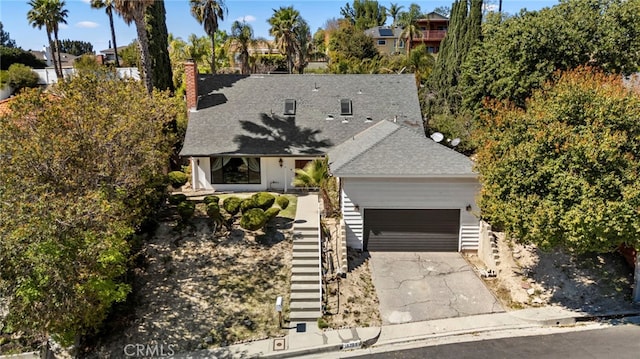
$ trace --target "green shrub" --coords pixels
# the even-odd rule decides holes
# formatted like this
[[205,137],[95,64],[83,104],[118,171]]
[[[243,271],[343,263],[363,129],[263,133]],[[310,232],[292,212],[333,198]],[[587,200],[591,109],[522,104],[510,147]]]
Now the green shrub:
[[287,208],[289,204],[289,199],[286,197],[281,195],[277,197],[276,202],[281,209],[283,210]]
[[195,203],[191,201],[186,201],[179,203],[177,206],[177,210],[182,222],[186,222],[192,218],[195,212]]
[[189,177],[186,173],[179,171],[171,171],[173,172],[169,172],[168,177],[169,183],[170,183],[172,187],[177,189],[181,187],[185,184],[187,183]]
[[279,208],[273,207],[266,210],[265,213],[268,219],[266,220],[269,221],[273,219],[279,214],[280,210]]
[[248,210],[251,209],[255,208],[259,208],[259,207],[255,199],[256,198],[251,197],[243,200],[242,201],[240,207],[241,212],[244,213]]
[[258,192],[252,196],[258,208],[260,208],[264,210],[265,211],[272,207],[272,206],[275,201],[275,196],[267,192]]
[[208,216],[215,219],[220,217],[221,213],[219,204],[217,203],[208,203],[206,208],[206,212]]
[[219,198],[218,196],[210,195],[209,196],[205,196],[203,200],[205,204],[208,204],[212,203],[219,204],[220,199]]
[[244,212],[242,217],[240,221],[240,226],[246,230],[255,231],[263,228],[267,221],[267,216],[263,210],[259,208],[252,208]]
[[329,326],[329,325],[325,319],[321,317],[317,319],[317,322],[318,328],[323,329],[328,328]]
[[15,93],[17,93],[24,88],[28,88],[37,87],[39,78],[38,74],[34,72],[31,68],[25,65],[19,63],[15,63],[10,66],[8,70],[7,83],[13,88]]
[[187,200],[187,196],[183,194],[173,194],[175,195],[170,195],[168,199],[169,203],[173,205],[177,205]]
[[228,213],[233,216],[237,214],[240,210],[240,206],[242,201],[241,199],[237,197],[231,196],[232,197],[227,197],[223,202],[223,207],[227,213]]

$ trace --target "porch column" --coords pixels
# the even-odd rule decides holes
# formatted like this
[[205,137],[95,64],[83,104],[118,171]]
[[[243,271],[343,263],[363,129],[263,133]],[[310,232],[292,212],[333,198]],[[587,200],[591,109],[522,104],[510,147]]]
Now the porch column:
[[197,161],[192,157],[190,157],[191,171],[191,180],[192,188],[194,191],[198,189],[198,183],[197,181],[199,169],[197,163]]

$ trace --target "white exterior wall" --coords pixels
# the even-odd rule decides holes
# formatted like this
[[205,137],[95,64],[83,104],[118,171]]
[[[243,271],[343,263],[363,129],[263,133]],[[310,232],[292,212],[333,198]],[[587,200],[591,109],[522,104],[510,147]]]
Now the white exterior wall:
[[[290,191],[293,187],[293,182],[295,175],[295,160],[308,159],[314,159],[305,157],[295,158],[287,157],[264,157],[260,158],[261,174],[261,184],[211,184],[210,157],[192,157],[191,161],[192,171],[192,187],[197,190],[236,191],[263,191],[267,190],[282,191]],[[282,158],[283,166],[280,167],[279,159]]]
[[[419,178],[415,179],[401,178],[341,178],[342,188],[341,192],[342,212],[346,227],[347,245],[353,248],[363,249],[363,221],[364,209],[460,209],[460,225],[479,225],[479,219],[472,214],[478,211],[475,198],[481,188],[476,178]],[[465,209],[468,205],[472,206],[471,213]],[[360,208],[356,211],[356,205]]]

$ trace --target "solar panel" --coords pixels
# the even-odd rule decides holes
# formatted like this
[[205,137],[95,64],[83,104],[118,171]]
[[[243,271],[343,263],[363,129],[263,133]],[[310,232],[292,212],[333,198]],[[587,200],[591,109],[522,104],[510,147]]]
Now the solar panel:
[[341,115],[345,116],[346,115],[352,115],[352,104],[351,100],[347,99],[341,99]]
[[380,28],[379,30],[380,36],[393,36],[393,32],[392,29],[386,28]]
[[285,105],[284,114],[287,115],[295,115],[296,111],[296,101],[293,99],[286,99],[285,101]]

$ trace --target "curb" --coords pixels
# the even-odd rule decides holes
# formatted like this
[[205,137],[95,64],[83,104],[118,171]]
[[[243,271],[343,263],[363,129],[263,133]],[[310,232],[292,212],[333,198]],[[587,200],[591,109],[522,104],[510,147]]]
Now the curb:
[[[339,352],[343,350],[344,341],[343,343],[329,344],[319,346],[301,349],[283,351],[282,353],[272,352],[258,357],[262,358],[286,358],[297,357],[314,354],[318,354],[330,352]],[[382,332],[382,328],[378,328],[376,336],[366,339],[360,338],[361,344],[360,348],[365,348],[373,346],[378,340]]]

